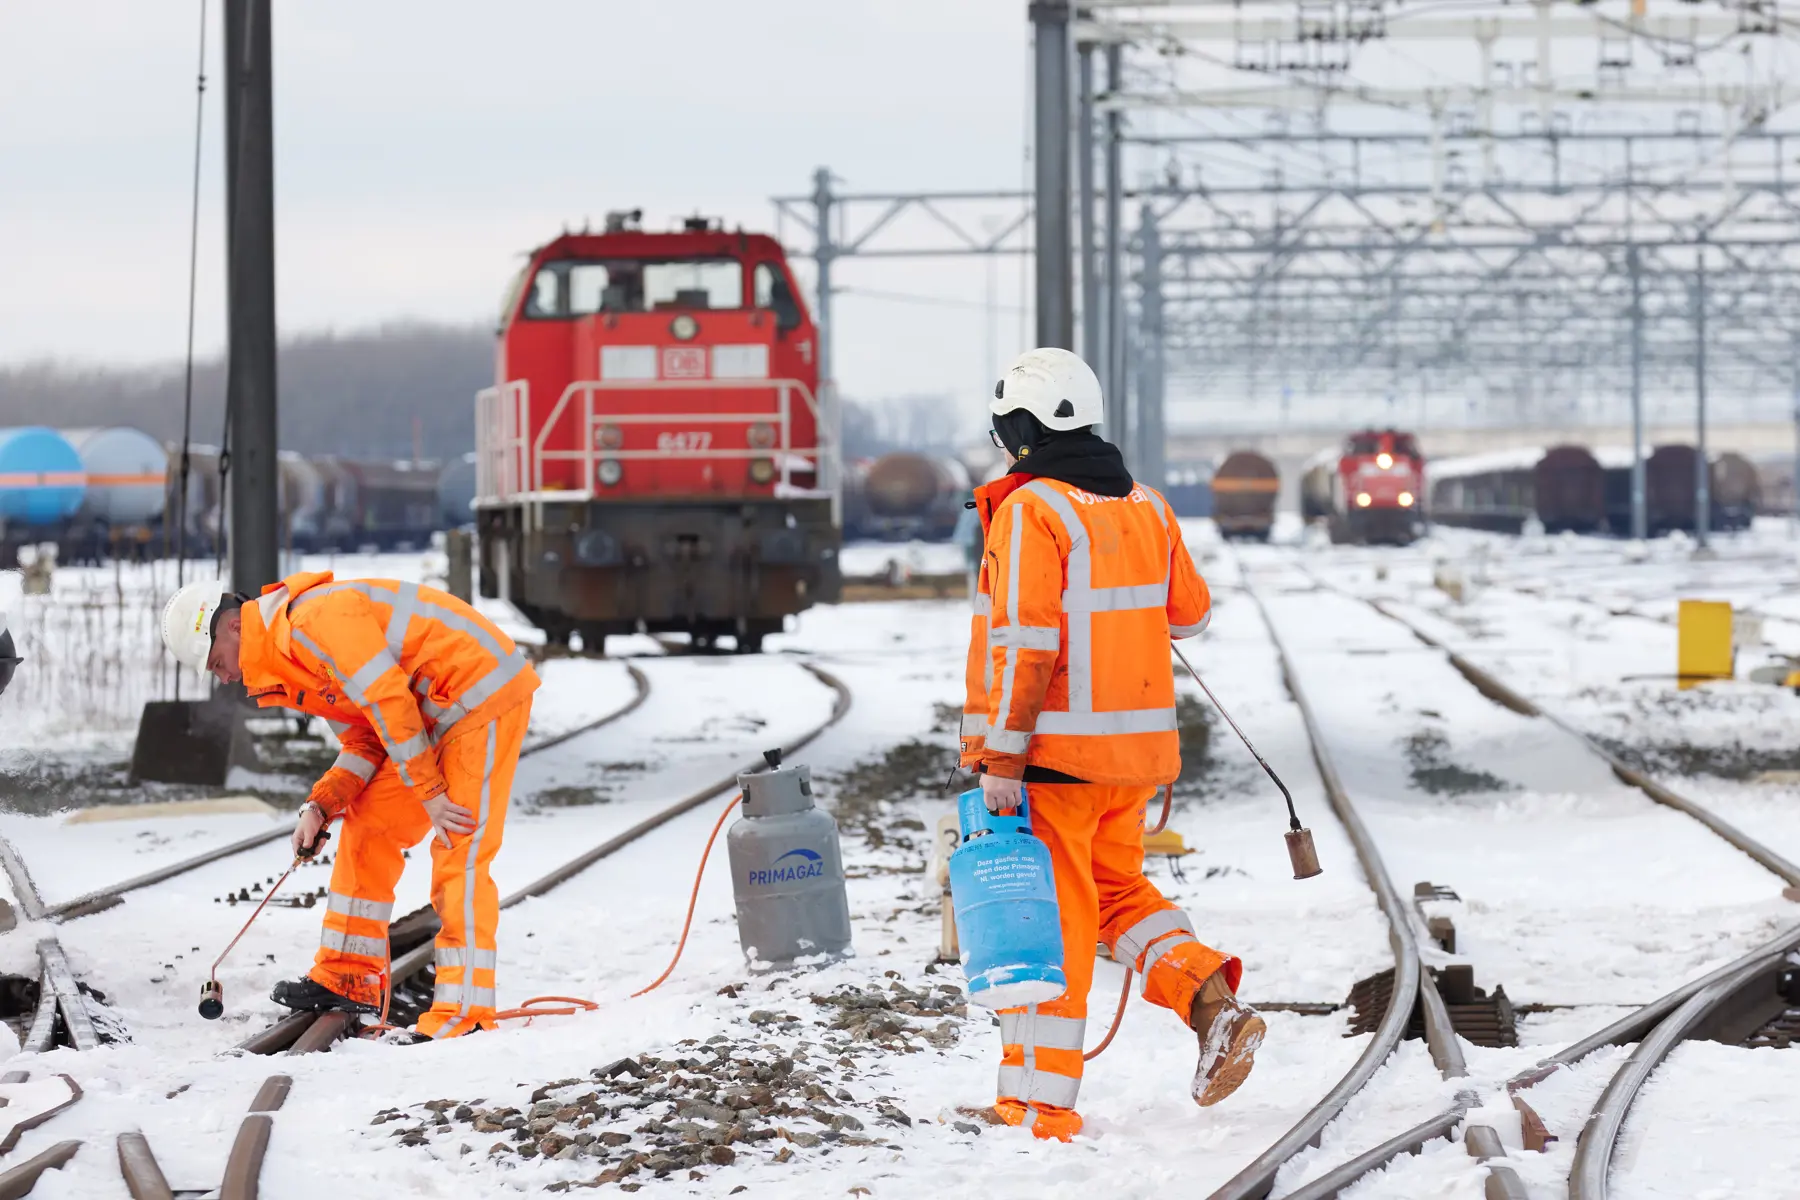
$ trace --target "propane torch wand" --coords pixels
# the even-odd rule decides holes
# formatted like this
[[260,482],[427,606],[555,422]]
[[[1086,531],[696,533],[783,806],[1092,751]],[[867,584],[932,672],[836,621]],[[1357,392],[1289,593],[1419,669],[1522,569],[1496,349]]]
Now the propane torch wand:
[[1283,795],[1290,820],[1290,828],[1285,837],[1295,879],[1306,879],[1320,874],[1322,870],[1318,860],[1311,833],[1300,821],[1289,789],[1256,749],[1198,672],[1177,643],[1170,646],[1189,673]]

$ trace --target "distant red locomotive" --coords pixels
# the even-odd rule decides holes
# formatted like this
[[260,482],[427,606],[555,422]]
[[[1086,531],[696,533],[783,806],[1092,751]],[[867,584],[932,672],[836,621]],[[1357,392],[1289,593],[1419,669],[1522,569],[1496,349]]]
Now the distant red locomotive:
[[496,385],[477,396],[477,501],[482,595],[507,598],[555,641],[579,631],[588,650],[601,648],[607,635],[635,632],[689,632],[699,646],[730,635],[739,651],[755,651],[787,616],[840,593],[839,469],[819,382],[817,334],[776,241],[695,218],[673,233],[644,232],[635,213],[610,215],[604,233],[565,234],[533,252],[507,297],[499,332]]
[[1309,462],[1302,479],[1302,506],[1304,519],[1326,521],[1333,542],[1409,544],[1423,533],[1424,461],[1413,435],[1390,429],[1361,431],[1350,434],[1339,448],[1323,452]]

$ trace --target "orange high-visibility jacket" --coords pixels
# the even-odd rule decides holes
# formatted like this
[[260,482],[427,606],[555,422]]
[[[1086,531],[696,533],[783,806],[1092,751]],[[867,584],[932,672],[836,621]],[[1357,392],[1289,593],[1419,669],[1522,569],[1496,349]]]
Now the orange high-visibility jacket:
[[473,608],[446,593],[419,584],[387,580],[335,581],[331,572],[301,573],[266,588],[258,601],[242,608],[241,670],[247,690],[259,705],[295,708],[327,719],[338,736],[343,750],[313,790],[312,799],[335,816],[356,797],[386,759],[393,759],[400,779],[422,803],[447,790],[435,749],[462,729],[475,729],[528,698],[539,685],[537,674],[512,640]]
[[1020,778],[1029,762],[1097,785],[1159,785],[1173,782],[1181,769],[1169,640],[1201,633],[1210,617],[1210,594],[1185,549],[1176,517],[1158,491],[1139,484],[1125,497],[1102,497],[1056,480],[1010,474],[974,492],[986,537],[972,623],[962,735],[962,764],[999,776]]

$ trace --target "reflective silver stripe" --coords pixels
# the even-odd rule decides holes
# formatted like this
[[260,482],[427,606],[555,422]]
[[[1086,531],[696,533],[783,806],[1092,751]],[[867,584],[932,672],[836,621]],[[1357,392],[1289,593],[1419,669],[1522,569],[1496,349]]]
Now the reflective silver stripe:
[[[422,591],[415,594],[411,615],[427,617],[441,622],[450,628],[471,636],[497,659],[505,657],[506,652],[499,641],[483,626],[447,608],[423,598]],[[400,604],[400,593],[360,581],[343,581],[310,589],[290,604],[290,611],[318,597],[341,591],[357,592],[377,603],[393,606]]]
[[1167,512],[1164,500],[1156,490],[1138,483],[1134,490],[1156,509],[1159,523],[1167,527]]
[[998,1071],[997,1092],[1000,1098],[1019,1100],[1028,1104],[1037,1103],[1068,1109],[1075,1107],[1078,1096],[1081,1079],[1046,1071],[1026,1071],[1024,1067],[1002,1065]]
[[1166,578],[1160,583],[1103,588],[1071,588],[1063,593],[1064,610],[1069,614],[1166,608],[1168,598],[1168,583]]
[[1085,1019],[1042,1015],[1029,1012],[1023,1013],[1001,1012],[999,1016],[1002,1040],[1005,1045],[1022,1045],[1029,1057],[1033,1048],[1079,1051],[1084,1048]]
[[1171,635],[1177,638],[1183,638],[1196,636],[1205,630],[1209,625],[1211,613],[1210,607],[1199,621],[1192,625],[1170,627]]
[[466,1016],[472,1007],[494,1008],[496,999],[496,989],[492,987],[479,987],[464,983],[438,983],[434,989],[434,1003],[459,1004],[459,1016]]
[[1061,631],[1059,627],[1007,625],[990,630],[990,646],[1014,647],[1055,653],[1059,649],[1061,641]]
[[286,585],[282,584],[273,591],[260,597],[257,602],[265,627],[273,623],[282,606],[288,602],[290,594]]
[[[344,672],[316,641],[296,627],[292,635],[337,677],[344,680],[345,693],[370,715],[379,737],[395,762],[401,780],[408,788],[415,784],[405,764],[420,751],[404,754],[399,752],[387,727],[385,718],[379,707],[368,707],[351,689],[351,685]],[[376,658],[390,664],[393,660],[383,650]],[[424,741],[422,735],[414,741]],[[424,748],[429,750],[429,744],[425,743]]]
[[358,955],[384,961],[388,954],[388,940],[384,937],[371,937],[349,934],[325,927],[321,934],[320,944],[322,948],[336,952]]
[[393,907],[393,902],[380,902],[358,898],[330,891],[327,898],[327,911],[342,915],[385,923],[389,921]]
[[[429,1036],[434,1040],[442,1039],[458,1035],[458,1029],[466,1023],[469,1029],[473,1029],[478,1023],[475,1019],[466,1017],[449,1020]],[[467,1028],[463,1032],[468,1032]]]
[[371,782],[379,766],[358,755],[344,750],[334,759],[333,768],[344,770],[354,775],[365,783]]
[[1154,913],[1138,922],[1117,937],[1113,953],[1114,959],[1123,965],[1137,969],[1139,960],[1149,946],[1160,938],[1175,932],[1195,933],[1195,929],[1186,913],[1177,907]]
[[[1017,648],[1007,646],[1001,684],[1001,694],[993,732],[989,736],[987,745],[1001,753],[1014,754],[1024,752],[1030,736],[1030,731],[1012,731],[1008,729],[1018,653]],[[1012,508],[1013,527],[1009,550],[1007,616],[1009,624],[1017,626],[1019,620],[1019,592],[1021,568],[1023,521],[1023,508],[1016,503]],[[990,627],[989,656],[990,665],[995,645]]]
[[1177,946],[1188,943],[1199,944],[1197,937],[1191,934],[1183,932],[1166,937],[1159,941],[1154,942],[1150,948],[1156,958],[1143,964],[1143,969],[1138,975],[1138,984],[1141,996],[1147,996],[1147,989],[1153,966]]
[[1039,714],[1036,733],[1041,734],[1102,736],[1173,731],[1177,729],[1176,709],[1169,708],[1087,712],[1066,712],[1046,710]]
[[[495,764],[497,741],[497,726],[489,722],[488,732],[476,827],[465,847],[466,860],[464,883],[465,892],[463,937],[466,944],[473,944],[477,938],[475,895],[479,852],[488,825],[491,797],[491,778]],[[466,999],[461,1001],[460,1016],[468,1016],[470,1006]]]
[[463,967],[473,964],[473,969],[482,969],[493,970],[497,968],[497,950],[469,949],[464,947],[446,946],[437,946],[434,951],[435,965],[440,968]]
[[973,714],[965,713],[962,718],[960,734],[967,736],[985,736],[991,728],[984,714]]
[[985,616],[991,615],[992,609],[992,595],[985,592],[977,592],[974,601],[974,614]]
[[364,665],[343,681],[345,692],[358,706],[366,706],[368,689],[391,670],[399,670],[398,661],[385,649],[378,652]]
[[395,760],[403,776],[407,774],[404,764],[421,755],[429,753],[433,746],[428,736],[422,732],[396,745],[387,739],[384,730],[383,741],[391,758]]
[[1032,734],[1002,729],[990,729],[986,736],[986,747],[1002,754],[1022,754],[1027,751]]
[[[1061,521],[1071,545],[1066,561],[1066,581],[1070,590],[1092,591],[1092,575],[1090,545],[1087,530],[1066,496],[1047,481],[1040,479],[1026,485],[1020,490],[1030,492],[1048,505]],[[1068,674],[1068,710],[1072,712],[1092,712],[1093,705],[1092,625],[1088,618],[1069,611],[1067,622],[1066,649],[1066,667]],[[1037,729],[1048,732],[1044,727],[1041,713]]]
[[393,601],[393,605],[386,631],[386,640],[390,653],[397,659],[402,656],[406,634],[412,618],[420,609],[420,589],[417,583],[402,582]]

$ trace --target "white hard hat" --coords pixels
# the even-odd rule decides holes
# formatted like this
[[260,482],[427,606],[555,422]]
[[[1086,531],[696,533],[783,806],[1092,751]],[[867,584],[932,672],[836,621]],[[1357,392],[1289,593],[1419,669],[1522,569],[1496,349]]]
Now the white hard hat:
[[989,410],[996,416],[1022,409],[1032,414],[1047,429],[1070,430],[1103,423],[1104,415],[1101,385],[1094,371],[1081,357],[1066,349],[1047,347],[1029,350],[1015,360],[997,385]]
[[227,590],[223,580],[206,580],[188,584],[172,595],[163,612],[161,630],[164,643],[178,663],[203,672],[212,647],[212,620]]

